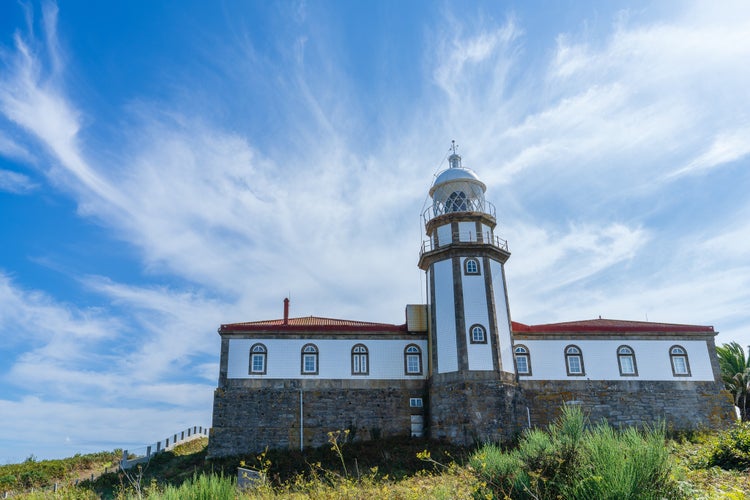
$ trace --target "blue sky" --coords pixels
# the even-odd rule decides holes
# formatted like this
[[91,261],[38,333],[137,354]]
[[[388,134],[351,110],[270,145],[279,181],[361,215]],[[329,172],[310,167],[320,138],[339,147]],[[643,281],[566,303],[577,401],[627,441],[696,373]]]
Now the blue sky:
[[434,174],[443,168],[452,138],[464,160],[484,180],[512,255],[506,267],[512,318],[530,324],[601,317],[713,325],[720,333],[716,342],[750,341],[750,4],[697,2],[454,2],[87,2],[70,0],[56,4],[3,2],[0,8],[0,382],[0,463],[144,445],[192,425],[210,425],[212,394],[218,377],[219,323],[279,318],[284,296],[291,295],[291,316],[313,315],[393,323],[404,322],[404,304],[424,302],[423,279],[416,265],[423,232],[420,215]]

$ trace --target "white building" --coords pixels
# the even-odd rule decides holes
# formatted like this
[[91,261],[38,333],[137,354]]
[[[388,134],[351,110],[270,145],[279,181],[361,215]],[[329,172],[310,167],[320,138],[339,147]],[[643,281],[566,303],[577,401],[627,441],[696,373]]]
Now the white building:
[[408,305],[403,326],[315,317],[289,318],[289,302],[285,299],[283,319],[220,325],[221,342],[220,379],[215,393],[213,425],[208,454],[218,456],[262,450],[267,447],[299,447],[326,444],[328,431],[347,429],[354,438],[371,439],[393,435],[423,435],[460,444],[510,439],[526,426],[546,424],[556,417],[562,404],[580,404],[594,421],[605,417],[611,424],[635,425],[663,420],[676,429],[726,425],[734,416],[731,396],[723,390],[715,351],[713,327],[600,319],[541,325],[527,325],[511,321],[504,267],[511,255],[507,243],[496,234],[495,207],[485,199],[486,187],[455,152],[449,157],[449,167],[438,175],[429,192],[433,203],[423,215],[427,237],[420,252],[419,267],[427,273],[428,305]]

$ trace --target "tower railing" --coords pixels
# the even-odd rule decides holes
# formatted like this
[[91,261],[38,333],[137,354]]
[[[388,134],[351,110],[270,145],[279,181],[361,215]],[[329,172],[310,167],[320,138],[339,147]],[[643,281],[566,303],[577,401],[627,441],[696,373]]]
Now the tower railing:
[[432,239],[423,240],[420,253],[420,257],[425,253],[442,248],[453,243],[484,243],[498,248],[506,252],[510,252],[507,241],[491,234],[490,232],[481,233],[471,232],[457,232],[453,233],[451,242],[442,242],[437,246]]
[[454,202],[447,204],[440,202],[436,202],[425,210],[422,215],[425,224],[436,217],[450,213],[465,212],[469,213],[476,212],[487,214],[494,218],[496,217],[496,211],[495,207],[491,202],[483,201],[481,203],[477,200],[466,199],[459,203]]

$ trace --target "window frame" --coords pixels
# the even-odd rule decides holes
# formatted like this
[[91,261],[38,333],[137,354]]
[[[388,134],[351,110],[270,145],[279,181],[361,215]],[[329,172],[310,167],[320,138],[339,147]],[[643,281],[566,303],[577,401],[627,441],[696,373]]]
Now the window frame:
[[[301,375],[319,375],[319,349],[315,344],[309,343],[303,346],[300,352],[301,358],[301,367],[300,371]],[[314,367],[314,371],[306,370],[306,357],[310,357],[313,359]]]
[[[405,375],[411,376],[415,376],[422,375],[423,371],[422,354],[422,349],[418,345],[414,344],[408,344],[404,349],[404,369]],[[418,364],[418,371],[410,371],[409,366],[409,358],[416,357]]]
[[[464,275],[477,276],[481,275],[481,269],[478,258],[469,257],[464,260]],[[470,263],[473,263],[477,268],[473,271],[469,270]]]
[[[527,346],[522,344],[518,344],[514,346],[514,359],[516,363],[516,368],[518,375],[532,375],[532,372],[530,356],[530,351]],[[519,356],[525,359],[527,370],[524,372],[520,371],[518,361]],[[520,348],[522,351],[518,352]]]
[[[249,354],[249,362],[248,373],[251,375],[265,375],[267,372],[267,348],[264,344],[260,343],[255,343],[250,347]],[[262,360],[263,366],[261,371],[254,370],[254,361],[257,356]],[[263,349],[261,350],[256,350],[257,349]]]
[[[582,350],[576,345],[571,344],[564,348],[565,361],[566,371],[568,376],[585,376],[585,367],[584,363]],[[580,372],[575,372],[571,371],[570,360],[574,358],[578,358],[580,366]],[[577,352],[571,352],[574,348]]]
[[463,191],[453,191],[449,196],[445,204],[445,212],[448,213],[460,212],[464,212],[468,211],[468,202],[469,200],[467,194]]
[[[360,343],[353,346],[351,350],[351,374],[354,375],[364,376],[369,375],[369,351],[366,345]],[[364,369],[362,369],[362,363],[364,360]]]
[[410,409],[411,408],[423,408],[424,406],[423,402],[423,398],[419,397],[410,397],[409,402]]
[[[620,376],[629,377],[638,377],[638,371],[635,353],[634,349],[628,345],[622,345],[617,348],[616,352]],[[630,358],[633,372],[627,374],[623,369],[623,359]],[[620,352],[626,350],[630,352]]]
[[[683,346],[679,345],[674,345],[669,349],[670,363],[671,367],[673,376],[678,377],[692,377],[691,372],[687,350]],[[678,373],[675,362],[678,358],[684,359],[684,363],[685,373]],[[674,352],[679,349],[681,353]]]
[[[469,340],[471,344],[487,344],[487,330],[483,325],[479,324],[473,324],[469,329]],[[476,340],[474,334],[475,330],[481,330],[482,336],[480,340]]]

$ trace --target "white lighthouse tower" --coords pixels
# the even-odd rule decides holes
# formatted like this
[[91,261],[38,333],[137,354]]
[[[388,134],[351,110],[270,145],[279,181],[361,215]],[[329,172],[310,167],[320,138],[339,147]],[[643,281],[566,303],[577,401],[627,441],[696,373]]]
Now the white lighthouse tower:
[[430,435],[434,438],[446,438],[468,444],[478,440],[501,440],[509,437],[516,429],[515,408],[520,398],[515,373],[511,328],[504,272],[504,265],[510,256],[506,242],[495,235],[496,221],[495,206],[485,200],[486,187],[472,170],[463,166],[454,142],[449,160],[449,167],[437,176],[429,192],[433,202],[423,215],[428,239],[423,244],[418,266],[426,272],[429,308],[429,358]]

